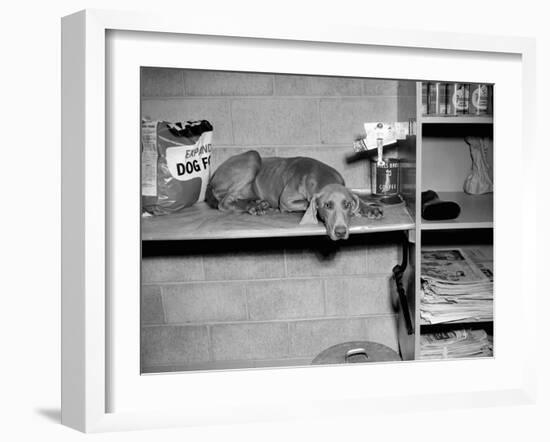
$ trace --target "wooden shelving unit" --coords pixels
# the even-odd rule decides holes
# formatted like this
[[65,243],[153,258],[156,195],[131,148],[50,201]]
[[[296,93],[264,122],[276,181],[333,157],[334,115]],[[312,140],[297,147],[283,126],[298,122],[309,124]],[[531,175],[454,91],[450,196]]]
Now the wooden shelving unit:
[[[475,195],[467,195],[460,189],[450,192],[438,191],[438,189],[431,189],[436,191],[442,201],[453,201],[459,204],[461,208],[461,214],[456,219],[443,221],[430,221],[422,219],[420,206],[416,212],[416,240],[414,258],[418,264],[416,268],[420,270],[421,250],[424,236],[440,235],[447,231],[460,236],[467,241],[469,233],[474,228],[476,232],[493,229],[493,194]],[[444,134],[451,133],[453,138],[470,135],[470,131],[485,133],[492,133],[493,116],[489,115],[440,116],[422,115],[422,86],[419,81],[416,88],[417,118],[417,178],[416,185],[418,202],[420,199],[423,188],[423,176],[432,173],[445,177],[445,167],[454,167],[455,163],[450,157],[448,164],[442,164],[439,170],[424,170],[422,161],[423,151],[424,132],[428,133],[427,137],[436,135],[437,143],[432,142],[430,146],[443,146],[447,141]],[[415,321],[414,355],[417,360],[420,354],[420,339],[421,333],[439,329],[448,329],[468,327],[479,327],[492,329],[492,321],[487,319],[479,320],[472,318],[461,320],[432,324],[422,320],[420,316],[421,298],[420,271],[417,271],[414,277],[415,285],[415,296],[410,301],[411,311]],[[443,242],[436,247],[447,248],[453,246]],[[463,243],[455,247],[468,248]],[[433,248],[435,244],[431,243],[429,247]],[[453,149],[446,149],[447,154]]]

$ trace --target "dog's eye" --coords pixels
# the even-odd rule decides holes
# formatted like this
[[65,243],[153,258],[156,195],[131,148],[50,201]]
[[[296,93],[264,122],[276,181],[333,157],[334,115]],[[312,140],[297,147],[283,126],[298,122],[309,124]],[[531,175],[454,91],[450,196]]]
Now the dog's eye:
[[352,204],[348,201],[343,201],[343,203],[342,204],[344,209],[349,209],[351,205]]
[[324,203],[324,207],[327,209],[332,210],[334,206],[334,205],[332,201],[327,201],[329,202]]

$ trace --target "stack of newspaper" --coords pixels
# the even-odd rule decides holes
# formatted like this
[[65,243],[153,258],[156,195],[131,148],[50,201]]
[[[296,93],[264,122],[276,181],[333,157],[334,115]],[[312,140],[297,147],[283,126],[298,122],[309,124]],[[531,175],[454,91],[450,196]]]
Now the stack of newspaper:
[[421,299],[420,314],[423,323],[432,324],[461,321],[460,322],[493,320],[493,273],[492,246],[481,246],[476,248],[422,249],[421,274]]
[[420,355],[421,359],[437,359],[458,358],[477,357],[492,356],[493,352],[492,345],[492,341],[484,330],[471,330],[461,329],[441,333],[421,334],[421,350]]

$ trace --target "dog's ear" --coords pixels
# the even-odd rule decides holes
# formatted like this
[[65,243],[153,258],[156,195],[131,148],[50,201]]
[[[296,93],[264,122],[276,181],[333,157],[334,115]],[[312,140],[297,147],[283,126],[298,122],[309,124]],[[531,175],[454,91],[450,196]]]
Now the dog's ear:
[[309,205],[300,222],[300,225],[311,224],[318,224],[317,213],[317,199],[318,195],[314,195],[311,200]]
[[355,193],[351,193],[352,201],[351,214],[354,216],[358,215],[360,213],[361,203],[360,199],[359,198]]

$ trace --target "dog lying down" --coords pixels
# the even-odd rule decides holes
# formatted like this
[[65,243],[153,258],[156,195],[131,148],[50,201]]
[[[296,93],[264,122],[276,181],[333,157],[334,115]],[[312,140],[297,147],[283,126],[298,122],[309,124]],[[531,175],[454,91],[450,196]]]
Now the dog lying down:
[[306,157],[295,157],[291,158],[273,157],[261,158],[257,151],[251,150],[244,153],[233,156],[220,165],[213,175],[206,190],[206,202],[212,207],[224,211],[247,212],[253,215],[263,215],[270,209],[291,212],[306,211],[300,224],[318,224],[318,217],[324,222],[329,236],[332,240],[348,239],[350,218],[356,215],[378,220],[383,214],[381,206],[364,202],[347,188],[341,175],[333,168],[315,159]]

